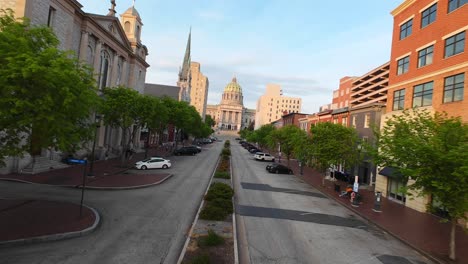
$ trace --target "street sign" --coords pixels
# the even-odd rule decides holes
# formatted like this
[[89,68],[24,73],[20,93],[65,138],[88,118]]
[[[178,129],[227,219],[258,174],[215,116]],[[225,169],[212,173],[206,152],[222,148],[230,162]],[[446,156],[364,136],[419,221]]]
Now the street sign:
[[87,162],[87,160],[73,159],[68,159],[68,163],[77,164],[86,164]]
[[358,192],[359,187],[359,183],[357,182],[355,182],[353,186],[353,190],[354,192]]

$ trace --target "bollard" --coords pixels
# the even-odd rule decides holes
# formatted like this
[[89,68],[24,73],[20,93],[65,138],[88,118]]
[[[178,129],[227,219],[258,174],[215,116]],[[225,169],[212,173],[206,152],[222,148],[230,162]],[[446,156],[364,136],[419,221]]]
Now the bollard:
[[375,212],[382,212],[381,209],[381,195],[382,193],[381,192],[377,192],[375,193],[375,197],[374,208],[372,210]]

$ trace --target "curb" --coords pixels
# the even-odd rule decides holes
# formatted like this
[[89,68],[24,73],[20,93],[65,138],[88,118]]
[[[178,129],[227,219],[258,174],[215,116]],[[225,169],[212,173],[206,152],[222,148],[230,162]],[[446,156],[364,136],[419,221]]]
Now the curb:
[[[373,221],[364,214],[357,210],[351,206],[349,206],[344,202],[338,199],[334,196],[322,190],[324,188],[319,186],[315,186],[304,181],[306,183],[313,187],[322,193],[330,199],[332,199],[344,207],[350,210],[364,219],[369,223],[374,225],[382,230],[386,232],[398,240],[402,242],[413,249],[429,259],[434,262],[440,264],[446,264],[446,262],[439,259],[433,256],[424,250],[420,249],[404,239],[400,237],[396,234],[388,230],[380,224]],[[298,176],[303,178],[305,176]]]
[[96,229],[100,222],[100,216],[98,212],[93,208],[83,204],[83,206],[88,208],[94,213],[95,217],[95,221],[93,225],[89,227],[79,231],[60,233],[50,235],[46,235],[28,238],[13,240],[4,241],[0,242],[0,246],[4,247],[5,246],[11,246],[28,244],[40,242],[53,241],[61,240],[71,238],[83,236],[88,234],[92,232]]
[[[162,183],[174,175],[172,174],[168,174],[166,177],[161,180],[157,182],[148,184],[140,185],[125,187],[95,187],[87,185],[85,188],[85,189],[96,190],[110,190],[108,191],[117,190],[126,190],[137,189],[154,186],[154,185],[158,185]],[[81,185],[75,185],[77,186],[72,186],[75,188],[81,188]]]
[[[155,185],[161,184],[169,178],[173,176],[173,174],[170,174],[158,182],[147,184],[134,186],[124,187],[95,187],[87,185],[84,189],[97,190],[121,190],[136,189],[148,187]],[[23,183],[28,184],[33,184],[49,186],[53,187],[70,188],[81,188],[82,185],[59,185],[42,183],[38,183],[27,181],[9,178],[0,178],[0,181],[7,181]]]

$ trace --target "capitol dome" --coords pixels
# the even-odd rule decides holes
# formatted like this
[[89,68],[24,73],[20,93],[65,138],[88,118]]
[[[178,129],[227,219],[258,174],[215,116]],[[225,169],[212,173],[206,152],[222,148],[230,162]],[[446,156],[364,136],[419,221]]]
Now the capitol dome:
[[241,86],[237,83],[237,79],[234,77],[230,83],[225,87],[224,92],[233,92],[242,94],[242,90]]

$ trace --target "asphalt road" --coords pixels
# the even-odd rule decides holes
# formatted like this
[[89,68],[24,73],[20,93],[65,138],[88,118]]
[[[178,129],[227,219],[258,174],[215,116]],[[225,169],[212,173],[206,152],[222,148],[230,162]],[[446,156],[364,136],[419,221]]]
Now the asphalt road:
[[287,264],[312,263],[316,264],[327,263],[392,264],[431,263],[430,261],[398,240],[389,235],[322,194],[312,187],[293,175],[275,174],[268,173],[265,168],[269,162],[254,161],[253,156],[234,141],[231,148],[233,160],[238,229],[238,236],[241,264],[249,263],[256,264],[264,263]]
[[[114,191],[92,190],[86,190],[85,197],[85,204],[97,209],[102,218],[101,226],[94,232],[83,237],[66,240],[11,247],[0,248],[0,264],[43,264],[54,263],[71,264],[94,263],[98,264],[137,263],[164,263],[171,264],[176,263],[186,239],[187,234],[208,184],[224,142],[217,142],[195,156],[170,157],[173,167],[165,171],[175,175],[160,185],[139,189]],[[80,190],[76,189],[8,182],[0,182],[1,196],[7,198],[17,199],[25,198],[80,202]],[[154,171],[138,171],[135,173],[150,173]]]

